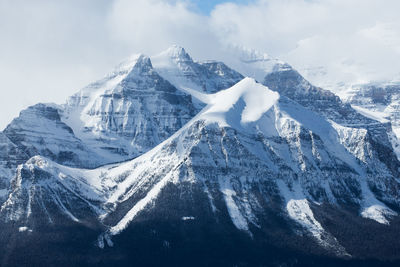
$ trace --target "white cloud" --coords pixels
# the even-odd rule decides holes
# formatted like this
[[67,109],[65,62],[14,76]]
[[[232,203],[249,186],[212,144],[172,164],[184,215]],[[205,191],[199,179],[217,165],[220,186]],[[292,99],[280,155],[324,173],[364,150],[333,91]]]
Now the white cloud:
[[292,64],[311,80],[319,85],[336,87],[338,82],[354,83],[375,80],[392,79],[400,76],[400,18],[397,13],[400,8],[400,2],[392,0],[380,1],[374,0],[269,0],[267,1],[258,1],[248,5],[223,4],[217,7],[212,14],[211,21],[213,28],[223,36],[225,40],[265,51]]
[[115,0],[108,18],[108,28],[111,36],[120,43],[123,44],[132,51],[139,51],[146,54],[154,54],[162,51],[174,44],[180,45],[188,49],[193,56],[202,58],[210,55],[217,55],[213,52],[218,48],[219,39],[211,29],[209,25],[209,18],[203,15],[193,12],[193,6],[187,1],[138,0],[134,1],[124,0]]
[[46,102],[53,101],[60,103],[67,97],[89,82],[102,76],[123,58],[132,53],[141,52],[151,55],[165,49],[173,43],[183,45],[195,58],[204,59],[225,59],[224,46],[231,44],[237,44],[269,53],[288,62],[298,68],[316,83],[326,84],[340,81],[357,82],[373,79],[390,79],[400,74],[400,18],[397,13],[400,8],[400,2],[393,0],[285,0],[251,1],[247,4],[235,4],[229,3],[218,5],[209,16],[197,13],[189,0],[85,0],[62,0],[58,1],[44,0],[29,1],[17,0],[0,0],[0,64],[1,98],[0,129],[22,108],[40,101]]
[[369,39],[387,47],[389,49],[393,49],[396,53],[400,54],[400,36],[399,32],[400,26],[400,22],[394,23],[381,23],[377,22],[373,27],[364,29],[360,31],[360,34]]
[[104,28],[102,21],[108,7],[105,0],[79,1],[80,0],[62,1],[40,0],[33,1],[11,0],[0,0],[0,91],[1,95],[0,102],[1,111],[0,116],[0,127],[3,128],[23,108],[41,101],[46,102],[52,101],[61,102],[69,95],[103,72],[105,67],[113,65],[115,60],[110,58],[106,51],[113,51],[110,42],[103,36]]

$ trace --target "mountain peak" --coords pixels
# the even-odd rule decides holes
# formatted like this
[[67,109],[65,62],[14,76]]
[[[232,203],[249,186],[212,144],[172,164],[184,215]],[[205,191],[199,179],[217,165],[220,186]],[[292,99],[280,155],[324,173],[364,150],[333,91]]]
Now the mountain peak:
[[142,73],[149,72],[153,67],[151,61],[149,57],[142,54],[138,54],[134,64],[130,72],[137,73]]
[[112,73],[109,74],[105,77],[115,77],[115,75],[124,75],[130,72],[135,69],[144,69],[142,70],[147,71],[152,68],[153,68],[149,57],[143,54],[139,53],[137,54],[133,54],[124,60],[119,64],[115,68]]
[[208,121],[217,122],[222,126],[226,126],[239,123],[242,127],[245,124],[259,120],[261,116],[273,106],[279,98],[279,93],[273,91],[259,83],[258,83],[252,78],[247,77],[235,85],[228,89],[219,92],[210,96],[209,105],[202,114],[202,117]]
[[164,52],[163,53],[167,54],[170,58],[181,61],[193,61],[189,54],[188,54],[184,48],[178,45],[173,45],[170,47]]

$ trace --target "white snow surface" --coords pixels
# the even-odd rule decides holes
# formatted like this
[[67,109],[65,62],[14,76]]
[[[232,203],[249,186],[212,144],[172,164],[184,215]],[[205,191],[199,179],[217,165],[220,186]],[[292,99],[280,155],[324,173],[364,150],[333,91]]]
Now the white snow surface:
[[365,116],[374,120],[376,120],[382,123],[386,123],[390,121],[390,120],[386,118],[390,115],[389,114],[379,111],[374,111],[369,109],[354,105],[351,107],[361,114]]
[[221,91],[213,95],[208,95],[207,101],[208,105],[200,115],[199,118],[203,119],[210,122],[217,122],[221,127],[228,126],[239,126],[238,123],[242,125],[259,120],[261,116],[273,106],[279,98],[279,94],[270,90],[266,87],[258,83],[253,78],[244,78],[244,79],[229,89]]
[[182,220],[185,221],[191,220],[195,220],[195,217],[191,216],[186,216],[182,217]]
[[152,64],[156,71],[163,77],[173,84],[177,88],[190,95],[196,100],[200,102],[194,104],[204,103],[208,102],[208,95],[203,91],[201,86],[194,81],[189,79],[186,75],[195,76],[194,70],[192,68],[193,61],[183,48],[175,45],[158,54],[151,57]]
[[389,223],[388,218],[389,218],[396,215],[397,214],[388,208],[382,205],[376,204],[377,205],[373,205],[366,208],[361,212],[361,216],[365,218],[368,218],[374,220],[379,223],[389,225]]
[[27,230],[32,231],[30,230],[28,230],[30,229],[26,226],[23,226],[18,228],[19,232],[24,232],[29,231]]
[[248,231],[249,229],[248,223],[246,218],[244,214],[242,214],[242,213],[235,201],[236,193],[237,192],[233,189],[229,179],[220,179],[220,189],[224,196],[225,202],[227,206],[228,211],[233,223],[237,228],[241,230]]

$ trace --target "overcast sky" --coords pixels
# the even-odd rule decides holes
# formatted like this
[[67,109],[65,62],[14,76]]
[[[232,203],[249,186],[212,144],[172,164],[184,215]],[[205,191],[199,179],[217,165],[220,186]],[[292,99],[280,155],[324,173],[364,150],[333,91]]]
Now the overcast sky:
[[5,127],[21,109],[38,102],[50,102],[63,103],[67,97],[88,83],[101,77],[112,69],[119,62],[131,54],[140,52],[150,55],[160,52],[173,44],[180,44],[196,59],[223,59],[219,51],[226,45],[233,44],[256,49],[286,61],[302,71],[321,69],[329,74],[325,78],[334,82],[363,82],[371,80],[390,80],[400,77],[400,0],[242,0],[230,1],[184,0],[29,0],[0,0],[0,129]]

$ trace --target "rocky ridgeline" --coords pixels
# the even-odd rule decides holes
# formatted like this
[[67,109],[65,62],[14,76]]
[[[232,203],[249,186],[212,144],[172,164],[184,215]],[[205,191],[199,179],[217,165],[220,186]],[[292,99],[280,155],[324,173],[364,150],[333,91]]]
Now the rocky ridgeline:
[[[65,105],[39,104],[22,111],[0,135],[0,171],[2,243],[6,249],[0,255],[5,263],[21,263],[12,256],[30,246],[39,247],[51,241],[59,245],[48,249],[57,256],[63,248],[84,248],[67,252],[85,259],[91,257],[111,263],[115,258],[132,259],[125,250],[142,242],[139,252],[148,245],[155,251],[169,249],[182,254],[184,244],[194,248],[223,244],[214,249],[232,249],[224,241],[242,240],[238,246],[247,255],[272,247],[294,252],[291,257],[317,255],[341,258],[363,258],[396,259],[399,220],[397,214],[400,210],[399,163],[395,153],[390,122],[375,120],[362,114],[330,92],[312,85],[288,64],[258,53],[240,54],[235,63],[238,72],[219,61],[195,62],[183,48],[175,46],[162,53],[149,58],[143,55],[134,55],[101,80],[89,85],[68,99]],[[68,262],[68,258],[49,256],[50,262]],[[261,263],[266,259],[256,254]]]

